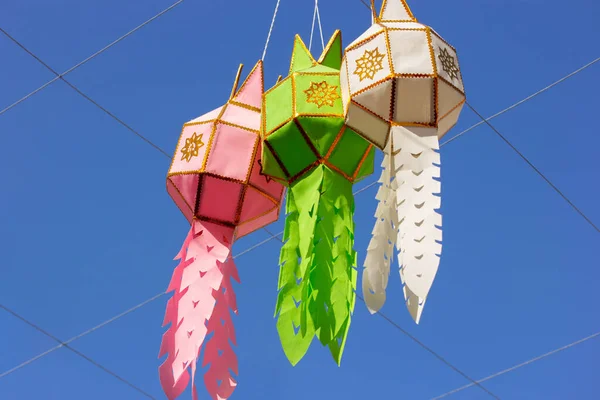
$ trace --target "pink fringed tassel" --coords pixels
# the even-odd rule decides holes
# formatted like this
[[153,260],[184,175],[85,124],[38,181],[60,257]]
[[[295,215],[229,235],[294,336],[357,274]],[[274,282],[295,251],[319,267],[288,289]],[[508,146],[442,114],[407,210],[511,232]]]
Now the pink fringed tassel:
[[[206,222],[194,221],[182,248],[176,259],[180,259],[179,265],[175,268],[168,291],[175,291],[174,295],[168,302],[163,326],[170,324],[169,328],[163,336],[159,357],[168,353],[167,359],[159,368],[159,374],[162,387],[169,400],[173,400],[183,393],[191,378],[193,399],[198,399],[194,382],[197,361],[201,347],[208,333],[215,331],[214,335],[206,345],[203,365],[211,364],[205,378],[206,385],[213,399],[227,399],[237,384],[232,378],[229,369],[237,373],[237,360],[229,343],[230,338],[235,345],[235,338],[229,308],[237,312],[235,296],[231,286],[230,276],[240,282],[231,255],[231,247],[234,229]],[[188,372],[191,368],[191,377]]]
[[208,323],[208,332],[214,332],[213,337],[206,343],[204,355],[203,367],[210,363],[209,371],[204,376],[205,385],[214,400],[221,400],[228,399],[236,388],[237,384],[231,373],[238,374],[238,361],[231,344],[236,345],[234,325],[231,319],[230,308],[237,315],[236,297],[232,287],[230,278],[235,279],[239,284],[239,278],[235,264],[231,257],[224,264],[219,265],[223,276],[221,288],[213,294],[217,300],[213,314]]

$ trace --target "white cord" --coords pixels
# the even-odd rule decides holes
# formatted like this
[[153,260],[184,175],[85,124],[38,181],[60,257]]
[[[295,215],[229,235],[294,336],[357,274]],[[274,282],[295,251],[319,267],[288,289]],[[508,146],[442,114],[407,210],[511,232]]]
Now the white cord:
[[323,50],[325,47],[323,32],[318,5],[318,0],[315,0],[315,4],[312,23],[309,44],[309,51],[313,50],[312,49],[312,44],[314,33],[315,25],[315,21],[318,21],[318,24],[320,35]]
[[312,24],[310,34],[309,47],[309,51],[311,51],[312,47],[313,36],[314,32],[315,24],[317,13],[317,0],[315,0],[315,5],[313,15]]
[[371,24],[373,25],[375,23],[375,19],[374,16],[376,11],[374,9],[374,4],[372,3],[373,4],[369,7],[371,10]]
[[280,0],[277,0],[276,6],[273,14],[271,24],[268,33],[261,60],[263,60],[264,61],[268,47],[270,39],[274,25],[278,11],[279,6],[280,4]]
[[320,13],[318,5],[318,0],[315,0],[316,13],[318,22],[321,40],[322,45],[322,49],[325,49],[324,37],[323,36],[323,31],[321,22]]

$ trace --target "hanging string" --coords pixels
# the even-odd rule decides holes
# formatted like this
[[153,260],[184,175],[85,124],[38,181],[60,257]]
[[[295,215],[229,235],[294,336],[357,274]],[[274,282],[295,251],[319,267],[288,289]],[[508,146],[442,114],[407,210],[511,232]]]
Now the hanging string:
[[315,22],[318,21],[318,24],[320,35],[323,50],[325,47],[324,39],[323,34],[323,32],[318,5],[318,0],[315,0],[315,3],[312,23],[309,44],[309,51],[311,51],[312,47],[313,35],[314,37]]
[[319,27],[321,41],[322,45],[322,49],[325,49],[325,45],[324,41],[323,32],[321,21],[319,8],[318,5],[318,0],[315,0],[315,4],[316,10],[317,19]]
[[314,9],[312,23],[310,34],[309,45],[309,51],[311,51],[312,47],[313,36],[314,32],[315,25],[317,13],[317,0],[315,0],[315,4]]
[[271,24],[268,33],[264,48],[263,53],[261,60],[264,61],[267,51],[270,39],[274,25],[277,15],[279,6],[280,4],[280,0],[277,0],[276,6],[273,14]]
[[371,11],[371,24],[373,25],[375,22],[375,16],[376,14],[374,1],[372,0],[371,3],[370,7],[369,7]]
[[313,35],[315,32],[315,22],[317,19],[317,1],[315,0],[315,9],[313,13],[313,22],[311,27],[310,28],[310,39],[308,43],[308,51],[311,51],[312,47],[312,39]]

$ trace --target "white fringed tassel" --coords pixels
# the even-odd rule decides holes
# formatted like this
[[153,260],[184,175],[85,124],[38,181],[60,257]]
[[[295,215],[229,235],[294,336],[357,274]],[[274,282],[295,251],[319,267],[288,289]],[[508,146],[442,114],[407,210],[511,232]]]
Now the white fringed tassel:
[[392,150],[396,171],[399,230],[397,242],[399,253],[400,274],[405,298],[408,309],[415,322],[419,323],[426,299],[438,269],[440,259],[442,234],[441,230],[442,220],[441,216],[437,211],[441,204],[441,182],[435,179],[440,177],[440,165],[439,143],[436,128],[392,126]]
[[391,155],[391,139],[386,149],[382,165],[383,170],[379,181],[381,185],[375,198],[379,201],[375,214],[376,220],[372,233],[372,237],[368,247],[364,265],[362,284],[363,294],[367,307],[371,313],[378,312],[386,301],[386,289],[393,256],[394,246],[396,242],[398,229],[398,215],[396,209],[396,182],[394,178],[394,161]]

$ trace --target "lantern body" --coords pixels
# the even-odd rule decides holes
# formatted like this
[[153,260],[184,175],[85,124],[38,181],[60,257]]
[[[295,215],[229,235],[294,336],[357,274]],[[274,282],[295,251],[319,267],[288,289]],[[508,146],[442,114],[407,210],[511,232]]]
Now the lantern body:
[[395,125],[425,127],[436,127],[439,139],[456,124],[465,100],[464,87],[455,49],[451,46],[434,30],[417,22],[404,0],[384,0],[380,14],[370,28],[346,48],[341,70],[342,95],[347,125],[383,150],[389,138],[390,126]]
[[281,184],[261,174],[261,147],[260,138],[261,112],[260,108],[263,83],[262,63],[259,62],[236,94],[235,92],[225,105],[215,110],[184,124],[167,178],[167,191],[190,223],[193,218],[236,228],[236,237],[241,237],[277,220],[284,189]]
[[336,30],[317,62],[297,35],[295,39],[289,76],[263,95],[263,124],[261,130],[263,141],[263,172],[289,186],[287,198],[285,228],[279,263],[278,293],[276,307],[277,328],[284,353],[292,365],[296,365],[306,353],[314,336],[327,347],[336,362],[340,364],[355,304],[356,272],[356,253],[354,249],[354,200],[352,190],[353,183],[372,173],[375,147],[345,124],[341,99],[339,73],[342,59],[341,32]]
[[224,106],[184,124],[167,177],[167,190],[192,226],[177,257],[180,262],[175,269],[167,291],[173,293],[167,304],[163,325],[170,325],[163,336],[159,357],[168,356],[159,368],[160,381],[167,398],[176,399],[191,381],[192,398],[197,398],[195,376],[200,356],[202,368],[208,365],[203,380],[212,399],[225,399],[230,397],[237,385],[238,361],[232,346],[236,343],[232,313],[237,314],[237,302],[232,281],[240,281],[232,255],[233,240],[277,220],[284,189],[282,185],[261,174],[261,147],[260,140],[261,98],[264,91],[262,62],[259,61],[238,91],[237,88],[241,72],[240,67],[230,98]]
[[290,74],[271,89],[267,91],[263,97],[263,117],[261,133],[264,140],[263,159],[263,172],[284,184],[289,184],[304,176],[320,164],[324,164],[344,177],[351,182],[355,182],[373,173],[374,147],[344,123],[344,113],[341,96],[339,71],[342,48],[341,41],[334,35],[318,62],[314,59],[300,38],[296,36]]

